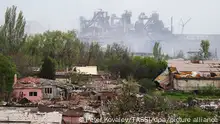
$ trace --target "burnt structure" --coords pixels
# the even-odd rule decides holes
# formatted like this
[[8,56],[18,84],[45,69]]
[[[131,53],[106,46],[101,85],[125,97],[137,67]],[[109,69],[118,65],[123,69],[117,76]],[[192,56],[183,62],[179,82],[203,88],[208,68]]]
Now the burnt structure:
[[138,20],[135,24],[135,31],[138,32],[144,32],[148,34],[149,33],[162,34],[160,35],[168,34],[172,34],[170,30],[169,32],[169,29],[164,27],[164,25],[162,21],[160,20],[159,19],[159,14],[157,13],[151,13],[153,14],[149,17],[144,14],[146,13],[141,13],[138,18]]
[[167,28],[165,28],[164,24],[159,18],[159,14],[155,12],[151,15],[146,17],[145,13],[141,13],[139,16],[137,21],[133,25],[131,21],[132,13],[128,11],[125,11],[120,17],[113,13],[110,17],[108,13],[108,12],[101,10],[94,12],[92,19],[88,20],[83,17],[80,17],[80,30],[79,37],[85,40],[95,40],[104,42],[106,42],[101,39],[106,39],[119,40],[123,41],[129,37],[135,38],[136,37],[142,37],[145,39],[149,39],[150,41],[154,40],[158,41],[166,39],[167,36],[172,37],[172,32]]

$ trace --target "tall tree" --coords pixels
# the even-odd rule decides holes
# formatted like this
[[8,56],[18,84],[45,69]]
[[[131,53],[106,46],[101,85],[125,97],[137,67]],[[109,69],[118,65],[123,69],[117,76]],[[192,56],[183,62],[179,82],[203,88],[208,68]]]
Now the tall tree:
[[43,45],[42,44],[43,39],[41,34],[37,34],[33,36],[29,36],[26,41],[23,47],[22,48],[22,53],[23,51],[26,55],[30,56],[31,60],[31,63],[29,63],[33,66],[39,66],[39,62],[42,57],[42,51],[41,53]]
[[16,73],[16,67],[15,65],[10,58],[5,56],[1,54],[0,55],[0,91],[10,92],[12,88],[13,80],[15,78],[13,78]]
[[159,60],[161,57],[162,56],[160,44],[161,43],[157,42],[154,44],[153,51],[153,55],[155,59]]
[[4,47],[6,47],[5,42],[5,38],[3,34],[2,26],[0,26],[0,53],[5,53],[6,48]]
[[103,62],[102,54],[103,56],[101,49],[100,50],[100,45],[96,42],[95,41],[91,43],[90,46],[89,50],[88,51],[88,58],[87,65],[93,65],[97,63],[98,64],[102,64],[99,62]]
[[55,80],[56,66],[56,64],[54,60],[50,57],[45,57],[43,63],[43,64],[40,71],[39,76],[41,78],[50,79]]
[[[23,59],[25,58],[23,54],[20,54],[20,51],[25,41],[26,37],[25,31],[25,26],[26,22],[21,11],[17,14],[17,7],[15,6],[13,6],[8,8],[7,9],[5,13],[5,21],[1,28],[0,29],[0,46],[2,46],[4,47],[1,47],[1,51],[4,55],[8,55],[12,57],[12,59],[15,63],[17,68],[26,68],[26,69],[23,70],[27,70],[27,69],[27,65],[22,64],[29,61],[27,59]],[[22,75],[23,75],[22,70],[18,69],[19,73]],[[22,61],[24,62],[21,63],[21,60]]]
[[208,59],[210,55],[209,50],[210,44],[208,40],[202,40],[200,45],[203,55],[204,58],[207,59]]
[[2,34],[4,37],[4,45],[6,50],[3,50],[8,54],[13,55],[17,53],[20,49],[24,42],[26,37],[25,32],[25,26],[26,22],[23,16],[23,15],[22,11],[19,12],[17,17],[17,7],[15,6],[13,6],[9,8],[8,7],[5,13],[5,20],[4,25],[3,25],[1,30]]

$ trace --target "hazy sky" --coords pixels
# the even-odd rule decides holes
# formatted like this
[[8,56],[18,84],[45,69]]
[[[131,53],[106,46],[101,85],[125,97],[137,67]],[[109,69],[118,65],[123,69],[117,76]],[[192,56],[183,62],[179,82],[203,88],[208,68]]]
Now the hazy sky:
[[170,17],[173,16],[174,20],[174,33],[180,33],[181,26],[180,25],[180,19],[186,20],[191,17],[192,19],[185,27],[184,33],[205,34],[220,34],[220,14],[219,16],[220,7],[219,9],[220,1],[218,0],[1,0],[0,9],[0,22],[4,21],[4,13],[7,7],[13,5],[17,5],[18,9],[23,11],[27,21],[35,21],[41,24],[45,28],[64,30],[72,29],[74,28],[79,29],[79,16],[84,16],[87,18],[91,18],[95,10],[101,9],[105,10],[109,12],[109,14],[115,13],[119,16],[126,10],[132,11],[132,17],[133,23],[137,18],[137,17],[141,12],[145,12],[149,14],[154,11],[159,12],[160,16],[160,19],[164,21],[166,27],[170,27]]

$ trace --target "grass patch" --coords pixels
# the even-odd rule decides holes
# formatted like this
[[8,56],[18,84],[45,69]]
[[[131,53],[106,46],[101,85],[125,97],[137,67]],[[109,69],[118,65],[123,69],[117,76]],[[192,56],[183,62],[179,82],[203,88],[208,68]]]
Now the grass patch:
[[[194,107],[196,108],[192,108],[186,109],[176,110],[175,113],[176,114],[181,118],[183,119],[186,118],[190,118],[190,122],[183,122],[186,123],[192,124],[196,123],[199,124],[197,123],[204,124],[211,124],[212,121],[215,121],[216,123],[217,119],[216,117],[215,119],[215,114],[211,112],[207,112],[207,111],[200,109],[202,108]],[[213,119],[215,120],[208,120],[208,118]],[[200,118],[200,120],[197,119]]]
[[192,97],[200,99],[219,99],[220,97],[220,96],[207,95],[203,96],[205,95],[200,95],[189,92],[179,92],[175,91],[177,92],[164,92],[160,94],[163,96],[165,96],[172,99],[179,100],[186,100],[189,98],[187,97]]

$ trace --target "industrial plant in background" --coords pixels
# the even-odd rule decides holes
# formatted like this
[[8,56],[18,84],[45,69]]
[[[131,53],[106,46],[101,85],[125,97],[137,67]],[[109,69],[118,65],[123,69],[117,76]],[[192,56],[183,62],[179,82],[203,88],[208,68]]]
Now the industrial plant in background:
[[220,35],[204,34],[184,34],[184,29],[191,19],[191,18],[185,21],[181,20],[181,30],[179,34],[173,34],[173,16],[170,20],[170,24],[168,28],[165,26],[158,13],[154,12],[149,15],[144,13],[140,13],[137,19],[133,24],[131,20],[132,14],[130,11],[125,11],[120,17],[115,14],[110,15],[105,11],[101,10],[96,11],[91,19],[87,19],[81,16],[80,19],[80,31],[77,31],[78,38],[82,41],[86,42],[97,41],[100,45],[104,47],[108,44],[116,43],[121,44],[129,48],[130,51],[136,54],[152,54],[153,48],[155,42],[159,42],[162,47],[162,51],[167,54],[171,56],[175,56],[175,53],[182,50],[186,55],[188,51],[195,50],[199,50],[200,48],[199,43],[200,45],[201,40],[208,40],[212,42],[210,49],[212,51],[216,50],[219,45]]
[[104,41],[101,39],[106,39],[119,40],[123,41],[127,39],[129,37],[135,38],[135,37],[139,38],[142,37],[151,41],[153,40],[158,41],[166,39],[169,39],[173,37],[172,30],[172,18],[171,21],[171,31],[167,28],[165,28],[164,23],[159,18],[159,14],[155,12],[148,16],[144,13],[140,14],[137,21],[136,21],[134,25],[131,21],[132,13],[128,11],[126,11],[119,17],[115,15],[117,14],[113,14],[109,17],[108,12],[101,10],[94,12],[93,18],[88,20],[83,17],[80,17],[80,30],[79,37],[85,40],[93,40]]

